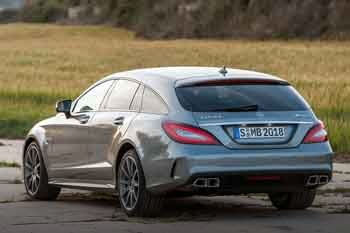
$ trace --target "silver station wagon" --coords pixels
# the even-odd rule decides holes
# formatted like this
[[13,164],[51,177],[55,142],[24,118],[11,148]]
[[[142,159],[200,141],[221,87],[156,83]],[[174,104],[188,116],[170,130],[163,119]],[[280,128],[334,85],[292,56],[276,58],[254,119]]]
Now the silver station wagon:
[[221,68],[191,67],[167,67],[135,70],[113,74],[94,84],[73,101],[64,100],[56,104],[57,115],[42,121],[33,127],[26,138],[23,155],[24,181],[27,192],[30,197],[41,200],[51,200],[57,198],[62,187],[97,190],[111,190],[117,192],[123,210],[130,216],[157,216],[166,197],[172,195],[228,195],[254,193],[267,193],[273,205],[279,209],[305,209],[311,205],[315,197],[316,188],[329,182],[332,175],[332,151],[324,125],[316,116],[301,95],[286,81],[270,75],[249,71]]

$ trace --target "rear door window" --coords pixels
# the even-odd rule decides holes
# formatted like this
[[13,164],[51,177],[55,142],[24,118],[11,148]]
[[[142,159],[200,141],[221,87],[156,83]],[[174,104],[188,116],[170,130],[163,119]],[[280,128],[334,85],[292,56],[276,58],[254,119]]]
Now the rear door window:
[[238,111],[303,111],[308,109],[309,107],[303,99],[294,88],[289,85],[263,84],[246,84],[244,85],[225,85],[193,86],[176,88],[176,93],[181,104],[186,110],[197,112],[209,112],[230,111],[234,112]]

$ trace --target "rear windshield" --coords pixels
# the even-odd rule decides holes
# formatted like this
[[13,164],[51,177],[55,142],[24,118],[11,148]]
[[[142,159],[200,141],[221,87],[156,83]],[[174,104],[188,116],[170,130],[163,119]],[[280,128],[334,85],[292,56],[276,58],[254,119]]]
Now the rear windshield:
[[288,85],[254,84],[244,85],[220,85],[180,87],[176,89],[176,93],[181,104],[186,110],[196,112],[209,112],[230,111],[234,112],[247,111],[300,111],[307,110],[309,107],[295,89]]

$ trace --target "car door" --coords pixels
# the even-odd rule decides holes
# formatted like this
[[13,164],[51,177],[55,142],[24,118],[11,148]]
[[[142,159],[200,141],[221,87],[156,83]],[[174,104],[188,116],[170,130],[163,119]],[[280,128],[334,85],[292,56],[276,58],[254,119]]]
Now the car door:
[[89,125],[95,113],[99,108],[114,80],[110,80],[105,82],[99,83],[86,91],[73,103],[72,107],[71,116],[67,118],[64,114],[58,114],[56,117],[58,122],[53,126],[55,130],[50,130],[51,148],[49,154],[49,160],[51,173],[51,177],[58,178],[79,180],[84,179],[86,169],[84,169],[88,162],[88,148],[87,146],[89,142]]
[[91,122],[91,135],[90,133],[91,141],[90,148],[91,152],[89,161],[90,161],[89,179],[94,181],[95,183],[104,184],[112,184],[113,178],[113,172],[112,167],[114,155],[113,149],[115,144],[118,144],[119,140],[124,134],[131,122],[138,113],[141,103],[143,88],[139,83],[129,80],[121,79],[116,81],[104,103],[101,107],[100,111],[97,112]]

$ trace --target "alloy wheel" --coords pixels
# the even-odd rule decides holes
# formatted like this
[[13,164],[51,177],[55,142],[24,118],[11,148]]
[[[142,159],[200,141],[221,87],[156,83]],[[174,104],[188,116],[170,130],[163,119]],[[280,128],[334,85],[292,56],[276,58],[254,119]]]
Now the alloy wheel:
[[129,211],[134,209],[138,201],[139,195],[139,184],[140,186],[139,177],[139,171],[137,165],[137,164],[134,158],[130,156],[126,156],[122,161],[120,167],[119,176],[119,180],[120,198],[125,209],[129,210]]
[[38,191],[40,183],[41,175],[41,169],[40,156],[38,148],[34,145],[30,145],[26,152],[24,160],[24,180],[26,187],[28,191],[31,195],[35,195]]

